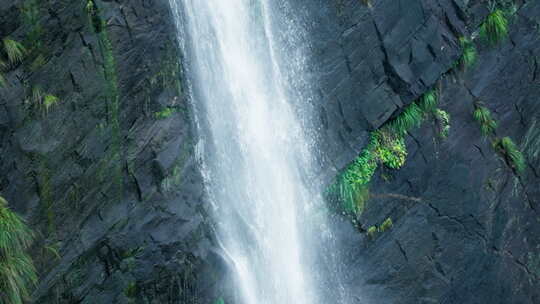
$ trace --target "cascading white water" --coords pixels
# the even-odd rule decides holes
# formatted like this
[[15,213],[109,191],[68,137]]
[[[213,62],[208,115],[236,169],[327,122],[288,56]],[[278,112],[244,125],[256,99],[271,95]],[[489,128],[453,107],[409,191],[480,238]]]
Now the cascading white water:
[[[182,47],[186,56],[184,64],[190,81],[190,91],[199,139],[199,148],[208,194],[214,207],[214,216],[217,223],[217,237],[232,268],[241,303],[250,304],[287,304],[346,303],[335,271],[328,271],[335,248],[321,248],[322,239],[330,241],[320,196],[309,180],[313,178],[312,139],[305,135],[299,115],[308,115],[309,111],[300,106],[310,98],[309,86],[297,85],[305,80],[302,72],[305,59],[300,46],[300,30],[283,14],[277,13],[277,1],[267,0],[170,0],[178,24]],[[285,25],[286,33],[273,33],[275,21]]]

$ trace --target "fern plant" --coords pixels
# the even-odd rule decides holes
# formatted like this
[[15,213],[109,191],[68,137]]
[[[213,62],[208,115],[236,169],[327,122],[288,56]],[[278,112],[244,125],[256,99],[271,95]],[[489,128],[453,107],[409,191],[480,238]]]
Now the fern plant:
[[8,38],[4,38],[3,41],[4,50],[11,65],[16,64],[22,62],[26,53],[26,50],[24,46],[20,43],[14,40]]
[[389,168],[393,169],[397,169],[401,168],[404,164],[406,160],[407,154],[405,143],[403,136],[396,136],[388,131],[386,128],[381,129],[383,130],[375,131],[372,136],[377,143],[374,148],[374,152],[377,158],[377,160]]
[[480,36],[490,44],[494,45],[506,38],[508,35],[508,21],[505,14],[503,10],[499,9],[494,9],[486,18],[480,27]]
[[363,150],[359,157],[355,159],[351,165],[349,166],[344,175],[345,180],[352,184],[359,184],[361,185],[369,183],[377,167],[376,155],[372,151],[371,146]]
[[33,234],[21,218],[20,218],[8,208],[7,202],[4,198],[0,197],[0,291],[0,303],[13,304],[22,304],[30,297],[30,289],[37,281],[37,275],[31,259],[26,253],[32,242],[33,238]]
[[526,166],[526,161],[523,155],[517,146],[512,140],[512,139],[508,137],[504,137],[495,143],[507,159],[512,167],[516,170],[516,172],[520,173],[524,171]]

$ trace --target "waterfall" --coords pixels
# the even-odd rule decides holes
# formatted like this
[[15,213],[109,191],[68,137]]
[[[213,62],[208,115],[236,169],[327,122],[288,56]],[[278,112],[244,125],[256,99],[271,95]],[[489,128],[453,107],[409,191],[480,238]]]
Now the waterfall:
[[285,0],[170,0],[178,28],[181,45],[185,55],[184,62],[199,141],[197,148],[216,227],[217,238],[221,244],[223,255],[229,263],[238,294],[237,302],[247,304],[290,304],[346,303],[344,289],[339,282],[339,272],[335,242],[327,226],[327,214],[315,181],[316,140],[309,130],[311,112],[309,104],[312,98],[305,70],[308,61],[304,53],[306,40],[302,30],[291,17],[291,12]]

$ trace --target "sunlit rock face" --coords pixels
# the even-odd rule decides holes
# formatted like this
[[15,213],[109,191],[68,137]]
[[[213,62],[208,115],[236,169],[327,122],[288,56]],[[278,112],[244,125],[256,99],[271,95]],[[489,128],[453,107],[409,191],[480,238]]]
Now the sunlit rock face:
[[[327,1],[271,1],[265,17],[247,30],[237,31],[248,39],[233,47],[249,45],[267,50],[238,59],[243,67],[256,61],[251,85],[266,88],[255,105],[272,104],[259,109],[276,127],[275,132],[266,126],[243,133],[257,143],[281,133],[284,118],[270,120],[269,116],[285,112],[294,123],[289,136],[306,142],[255,151],[287,168],[281,175],[300,184],[280,186],[301,199],[295,200],[295,233],[299,255],[304,256],[303,248],[321,248],[307,230],[304,206],[305,199],[325,188],[368,143],[369,133],[399,114],[407,105],[433,87],[440,89],[439,107],[451,115],[451,130],[443,141],[432,118],[406,136],[408,158],[401,170],[379,168],[370,182],[371,197],[355,228],[339,212],[322,218],[339,245],[339,274],[344,295],[359,298],[358,303],[539,303],[539,178],[538,139],[540,42],[538,32],[540,3],[516,0],[516,13],[509,15],[509,37],[493,47],[481,42],[475,33],[489,12],[487,1],[429,0],[371,0],[335,0]],[[42,277],[34,294],[36,303],[214,303],[219,297],[233,303],[243,298],[231,257],[224,254],[226,232],[220,230],[219,201],[209,195],[200,161],[218,152],[209,136],[200,144],[201,127],[227,123],[221,119],[211,121],[199,118],[210,113],[194,113],[204,98],[189,95],[200,88],[193,77],[197,61],[178,47],[178,33],[187,46],[189,27],[179,30],[168,0],[95,1],[112,47],[117,81],[115,86],[103,76],[106,56],[87,15],[87,1],[40,1],[38,20],[44,30],[40,39],[46,60],[37,70],[29,70],[30,61],[2,71],[10,86],[0,89],[0,193],[39,235],[32,254]],[[482,102],[498,121],[497,137],[510,136],[526,156],[528,166],[518,179],[488,139],[483,139],[479,127],[472,117],[475,102]],[[0,37],[24,41],[31,27],[23,22],[22,1],[0,0]],[[478,52],[476,64],[464,71],[454,67],[461,54],[459,36],[474,37]],[[303,275],[305,288],[295,287],[314,303],[338,303],[324,299],[324,279]],[[46,112],[28,101],[34,86],[58,97],[60,102]],[[278,174],[268,162],[256,165],[269,170],[268,176],[251,176],[240,170],[228,173],[233,185]],[[366,230],[392,217],[393,228],[373,238],[365,237]],[[222,133],[259,124],[258,116],[225,126]],[[119,89],[118,116],[112,113],[110,87]],[[226,14],[225,3],[212,2],[215,9],[203,9],[200,14]],[[309,260],[302,260],[300,273],[314,273]],[[289,25],[281,20],[290,20],[299,31],[291,41]],[[186,26],[187,3],[177,2]],[[302,146],[309,157],[289,158]],[[234,22],[257,19],[256,9],[248,16]],[[44,246],[58,248],[59,257],[47,250]],[[244,147],[236,137],[229,146]],[[252,111],[232,107],[223,112]],[[247,160],[240,147],[235,157]],[[287,79],[281,83],[265,82],[269,79]],[[316,252],[309,252],[310,259],[317,260]],[[282,157],[267,155],[281,150]],[[249,193],[242,187],[234,193]]]

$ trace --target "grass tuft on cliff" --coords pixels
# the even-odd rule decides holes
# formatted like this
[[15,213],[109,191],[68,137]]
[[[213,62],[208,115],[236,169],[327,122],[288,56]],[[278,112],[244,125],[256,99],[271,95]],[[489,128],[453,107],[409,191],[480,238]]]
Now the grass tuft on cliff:
[[31,259],[26,253],[33,240],[33,234],[24,221],[8,208],[7,202],[4,198],[0,197],[0,291],[0,303],[13,304],[23,304],[30,296],[30,288],[37,283],[37,275]]
[[515,170],[516,172],[521,173],[525,170],[526,165],[526,161],[523,155],[517,146],[512,140],[512,139],[508,137],[504,137],[495,143],[497,147],[501,150],[501,152],[505,157],[509,163]]
[[8,38],[4,38],[3,40],[3,44],[4,50],[11,65],[12,64],[16,64],[22,62],[25,56],[26,52],[26,50],[24,46],[20,43],[14,40]]
[[473,114],[474,119],[479,123],[481,131],[484,136],[488,136],[494,134],[495,131],[498,125],[496,121],[492,118],[490,110],[485,107],[481,106],[477,106]]
[[370,226],[367,230],[367,235],[370,239],[374,239],[376,237],[378,233],[383,233],[393,228],[393,222],[391,218],[389,216],[382,224],[377,227],[376,225]]
[[508,21],[504,11],[500,9],[495,9],[488,15],[480,27],[480,36],[491,45],[495,45],[503,40],[507,37],[509,32],[508,25]]
[[52,106],[56,105],[59,101],[59,98],[51,94],[47,94],[43,99],[43,105],[46,113],[47,112],[48,112]]
[[473,66],[475,64],[477,57],[477,51],[475,46],[471,39],[470,39],[466,37],[460,37],[459,40],[460,44],[462,48],[462,55],[460,59],[460,64],[462,68],[466,69]]
[[372,239],[376,236],[377,232],[378,231],[376,226],[370,226],[367,230],[367,235]]
[[438,95],[436,90],[432,89],[408,106],[396,117],[378,130],[372,132],[369,144],[364,148],[360,154],[338,177],[335,182],[329,187],[328,192],[337,198],[345,212],[355,214],[361,214],[369,197],[369,184],[379,164],[391,169],[399,169],[405,164],[407,153],[404,137],[410,130],[421,125],[425,118],[430,114],[435,114],[436,109],[438,102]]
[[517,146],[510,137],[504,137],[501,139],[495,137],[495,131],[497,127],[497,122],[492,118],[491,113],[487,108],[476,104],[476,108],[473,114],[474,119],[480,124],[481,131],[484,136],[492,138],[492,145],[496,152],[503,156],[508,166],[512,168],[516,174],[522,173],[525,169],[526,165],[526,160],[519,148]]
[[[372,171],[364,175],[365,180],[357,179],[356,174],[365,169],[361,167],[348,168],[338,179],[330,188],[330,191],[338,197],[341,203],[341,206],[344,211],[351,214],[361,214],[369,197],[369,188],[367,185],[376,168],[376,164],[374,161],[370,166]],[[361,170],[356,172],[355,170]]]
[[398,116],[390,123],[390,128],[397,134],[401,135],[405,135],[409,131],[414,128],[420,126],[422,122],[424,117],[424,113],[416,102],[410,105]]
[[448,137],[450,131],[451,125],[451,121],[450,114],[447,112],[441,109],[436,109],[434,113],[435,115],[435,119],[436,119],[439,131],[439,136],[444,139]]
[[387,218],[381,225],[379,228],[379,232],[383,232],[387,231],[393,227],[393,222],[391,218]]
[[424,114],[430,113],[434,112],[437,106],[438,102],[438,97],[437,92],[434,88],[426,93],[419,99],[418,104],[418,105]]

